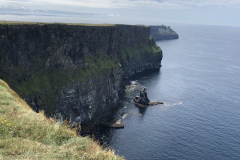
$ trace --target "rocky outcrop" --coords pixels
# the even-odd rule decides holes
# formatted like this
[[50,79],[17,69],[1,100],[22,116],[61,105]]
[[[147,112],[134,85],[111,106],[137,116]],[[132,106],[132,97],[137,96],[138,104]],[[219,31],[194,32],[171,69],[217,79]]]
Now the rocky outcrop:
[[152,38],[156,41],[163,40],[178,39],[179,37],[177,33],[173,30],[170,27],[170,26],[167,27],[163,25],[158,25],[160,26],[150,26],[151,28],[151,34]]
[[135,104],[140,107],[145,107],[161,104],[165,104],[161,101],[154,102],[150,102],[150,99],[149,101],[147,94],[145,86],[141,92],[140,90],[140,96],[137,96],[132,100],[134,104]]
[[119,99],[123,91],[123,85],[122,83],[124,78],[149,69],[159,69],[161,65],[162,53],[161,49],[156,45],[154,40],[150,36],[150,28],[143,26],[117,25],[107,26],[89,26],[56,24],[16,24],[8,25],[0,25],[0,78],[5,80],[35,111],[44,110],[47,115],[65,119],[67,118],[73,121],[83,123],[99,119],[120,103]]
[[147,105],[149,104],[150,100],[149,100],[147,95],[146,88],[145,88],[141,91],[140,92],[140,96],[136,96],[133,101],[140,104]]

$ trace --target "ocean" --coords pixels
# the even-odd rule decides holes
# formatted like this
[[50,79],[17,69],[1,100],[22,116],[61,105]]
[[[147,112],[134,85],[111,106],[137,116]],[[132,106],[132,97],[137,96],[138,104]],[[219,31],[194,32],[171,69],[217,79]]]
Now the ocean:
[[[240,160],[240,27],[215,26],[199,25],[191,25],[177,24],[171,26],[179,35],[180,38],[176,40],[168,40],[155,42],[163,49],[163,55],[162,66],[159,72],[149,73],[132,79],[129,88],[131,89],[124,100],[124,107],[115,114],[115,118],[122,119],[125,129],[114,129],[108,128],[101,131],[100,140],[113,148],[119,156],[123,156],[128,160],[209,160]],[[139,92],[143,87],[147,87],[148,98],[152,101],[163,101],[164,105],[158,105],[145,108],[140,108],[134,105],[131,101]]]

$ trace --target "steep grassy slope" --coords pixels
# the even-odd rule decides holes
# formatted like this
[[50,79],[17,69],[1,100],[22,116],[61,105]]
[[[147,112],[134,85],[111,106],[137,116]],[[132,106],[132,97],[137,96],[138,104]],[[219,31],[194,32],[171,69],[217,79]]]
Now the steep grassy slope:
[[0,80],[0,159],[8,160],[9,159],[42,159],[46,160],[59,159],[124,159],[116,156],[113,151],[109,150],[105,150],[102,148],[95,142],[91,139],[87,137],[81,137],[76,135],[76,130],[70,129],[70,126],[64,121],[61,126],[53,119],[49,119],[44,116],[43,112],[39,113],[34,112],[15,92],[11,90],[7,84],[4,81]]

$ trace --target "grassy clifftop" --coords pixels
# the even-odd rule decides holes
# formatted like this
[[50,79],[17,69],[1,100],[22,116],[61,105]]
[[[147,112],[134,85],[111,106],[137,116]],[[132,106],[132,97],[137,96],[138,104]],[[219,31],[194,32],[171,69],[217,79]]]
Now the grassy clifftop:
[[43,113],[36,113],[13,91],[9,87],[4,81],[0,80],[0,159],[124,159],[116,156],[113,151],[109,150],[105,150],[102,148],[95,142],[91,139],[87,137],[81,137],[76,135],[76,130],[70,129],[70,126],[64,123],[60,125],[53,119],[49,119],[45,117]]
[[61,24],[70,25],[74,25],[89,26],[114,26],[114,24],[96,24],[80,23],[55,23],[47,22],[49,23],[45,22],[30,22],[14,21],[0,21],[0,24],[13,25],[24,25],[28,24],[30,25],[35,24],[42,25],[49,24],[47,25],[52,24]]

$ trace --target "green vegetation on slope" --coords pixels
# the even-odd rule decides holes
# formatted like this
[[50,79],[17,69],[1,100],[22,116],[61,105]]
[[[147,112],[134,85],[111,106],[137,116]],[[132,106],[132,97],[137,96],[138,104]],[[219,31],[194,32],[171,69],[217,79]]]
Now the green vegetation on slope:
[[113,151],[109,150],[104,150],[95,142],[91,139],[87,137],[81,137],[76,135],[76,130],[70,129],[70,126],[65,122],[61,126],[53,119],[49,119],[45,117],[43,113],[36,113],[13,91],[12,91],[4,81],[0,80],[0,159],[69,159],[123,159],[116,156]]
[[110,59],[106,54],[102,54],[102,55],[98,57],[94,56],[90,56],[86,57],[85,62],[86,66],[84,67],[80,67],[72,72],[68,70],[68,71],[64,70],[63,68],[45,69],[44,68],[44,72],[40,71],[33,71],[31,77],[27,78],[26,81],[20,82],[20,83],[14,80],[15,79],[10,79],[7,81],[13,83],[15,88],[14,88],[17,93],[23,97],[24,97],[44,92],[44,97],[45,103],[47,107],[45,111],[47,115],[50,115],[51,113],[54,109],[52,104],[55,103],[57,96],[58,92],[71,81],[77,81],[80,83],[87,81],[89,77],[93,75],[97,76],[101,71],[110,69],[115,68],[119,68],[119,70],[121,66],[117,59]]
[[104,54],[98,57],[92,56],[87,56],[85,61],[86,67],[80,67],[71,73],[70,71],[63,70],[63,68],[53,69],[45,69],[45,71],[40,73],[36,72],[37,71],[33,72],[32,76],[30,77],[25,81],[20,83],[16,82],[14,82],[16,91],[23,97],[34,94],[34,93],[38,93],[44,88],[48,90],[51,88],[62,88],[67,83],[72,80],[75,80],[81,82],[85,82],[90,75],[100,72],[101,70],[110,69],[117,67],[120,67],[119,61],[110,59],[109,57]]
[[150,53],[154,53],[155,55],[160,52],[162,51],[160,47],[155,44],[156,45],[152,45],[144,43],[140,43],[139,46],[135,47],[127,48],[121,51],[121,54],[124,59],[129,58],[131,59],[133,57],[137,57],[141,58],[140,54],[141,55],[142,54],[146,54],[146,52],[150,54]]

